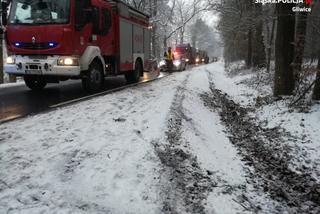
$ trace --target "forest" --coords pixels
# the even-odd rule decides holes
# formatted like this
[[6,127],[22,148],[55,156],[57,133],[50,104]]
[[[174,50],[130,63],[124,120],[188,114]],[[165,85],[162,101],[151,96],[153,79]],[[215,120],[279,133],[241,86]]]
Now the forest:
[[[272,81],[274,96],[289,95],[294,96],[292,103],[296,103],[313,99],[320,100],[320,75],[319,71],[320,65],[320,8],[319,1],[305,1],[299,4],[293,3],[263,4],[265,2],[234,0],[213,0],[209,1],[195,0],[186,1],[180,0],[129,0],[128,2],[134,7],[150,14],[153,27],[152,44],[154,56],[158,56],[169,45],[190,41],[193,46],[204,47],[217,55],[222,48],[226,64],[243,60],[247,68],[266,73]],[[214,26],[208,26],[203,17],[218,16],[217,21]]]
[[[319,5],[318,1],[313,3],[308,6],[305,4],[284,3],[272,4],[261,4],[248,1],[242,1],[231,0],[225,1],[220,11],[221,17],[219,27],[224,45],[224,57],[227,63],[239,60],[244,60],[247,67],[256,69],[260,68],[271,76],[273,83],[273,92],[274,96],[289,95],[295,96],[291,103],[296,104],[303,100],[310,101],[311,97],[316,100],[320,100],[319,63],[319,58],[320,54],[319,49]],[[298,8],[302,8],[310,9],[311,12],[294,12]],[[234,23],[235,19],[240,21]],[[311,3],[309,0],[304,3]]]

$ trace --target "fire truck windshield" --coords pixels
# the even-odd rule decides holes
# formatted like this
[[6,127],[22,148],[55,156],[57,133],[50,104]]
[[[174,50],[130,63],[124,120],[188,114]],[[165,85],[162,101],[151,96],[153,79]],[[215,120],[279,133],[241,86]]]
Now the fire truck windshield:
[[184,54],[187,50],[187,48],[180,47],[176,47],[175,50],[177,52],[181,54]]
[[58,0],[60,1],[54,0],[13,0],[10,11],[9,20],[9,24],[27,24],[31,25],[42,24],[59,24],[68,23],[69,19],[69,15],[70,1],[68,0]]

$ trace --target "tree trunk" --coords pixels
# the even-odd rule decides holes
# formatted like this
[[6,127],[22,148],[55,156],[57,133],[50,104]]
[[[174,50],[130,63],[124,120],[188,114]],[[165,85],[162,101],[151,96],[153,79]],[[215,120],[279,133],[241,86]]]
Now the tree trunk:
[[293,69],[296,83],[299,79],[299,73],[301,72],[303,60],[304,52],[305,40],[307,27],[307,23],[308,13],[306,12],[300,12],[297,17],[296,31],[295,36],[295,47],[294,54]]
[[197,38],[194,32],[191,37],[191,43],[192,47],[196,47],[196,44]]
[[275,52],[275,68],[274,91],[274,96],[285,95],[292,95],[295,86],[293,70],[291,66],[294,57],[294,44],[293,46],[295,31],[295,15],[292,11],[292,7],[296,4],[292,4],[278,3],[276,7],[278,19],[277,28],[277,32],[275,46],[276,47]]
[[318,59],[317,72],[315,85],[313,91],[313,97],[311,97],[315,100],[320,100],[320,53]]
[[[2,25],[0,25],[0,43],[1,41],[0,48],[0,83],[1,85],[4,81],[3,63],[3,32]],[[0,10],[2,13],[2,5],[0,2]],[[2,15],[1,13],[0,15]]]
[[185,34],[184,30],[185,32],[184,26],[182,29],[181,27],[180,34],[180,44],[183,44],[184,42],[184,32]]
[[3,30],[0,25],[0,84],[4,83],[4,79],[3,64]]
[[250,2],[248,4],[249,21],[248,37],[247,52],[247,57],[246,64],[248,68],[252,67],[252,61],[253,53],[252,55],[253,47],[253,43],[252,45],[253,40],[252,23],[252,9],[253,5],[252,0],[250,0]]
[[248,43],[247,56],[247,60],[246,64],[248,68],[251,68],[252,66],[252,31],[251,26],[248,32]]
[[153,25],[151,33],[151,37],[152,47],[151,45],[152,51],[152,55],[156,57],[157,57],[157,51],[156,53],[157,48],[156,33],[157,30],[156,25]]
[[166,35],[165,34],[163,41],[164,50],[166,51],[167,49],[167,39],[168,39]]
[[258,67],[265,67],[266,65],[266,57],[264,41],[263,34],[263,22],[261,16],[263,13],[261,4],[255,4],[254,6],[255,8],[254,13],[255,11],[255,15],[257,18],[255,31],[254,38],[253,53],[252,60],[253,66]]
[[[153,24],[151,33],[152,49],[152,55],[156,57],[160,57],[157,50],[159,49],[156,37],[157,29],[157,25],[155,24]],[[150,0],[150,14],[153,16],[151,17],[156,17],[157,15],[157,0]]]
[[267,61],[267,71],[269,74],[270,70],[271,61],[272,53],[272,47],[274,38],[274,34],[276,22],[276,20],[274,17],[272,23],[272,28],[269,42],[268,46],[267,55],[268,60]]

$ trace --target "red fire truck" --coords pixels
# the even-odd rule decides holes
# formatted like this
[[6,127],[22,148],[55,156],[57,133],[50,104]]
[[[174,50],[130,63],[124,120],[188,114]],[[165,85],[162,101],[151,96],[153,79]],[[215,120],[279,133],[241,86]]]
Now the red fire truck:
[[5,37],[8,54],[5,66],[6,73],[24,77],[26,85],[33,90],[43,89],[47,83],[55,83],[69,79],[81,79],[84,89],[93,92],[101,89],[105,76],[124,74],[127,82],[136,82],[150,66],[150,41],[149,16],[120,1],[113,0],[12,0],[6,4],[10,5],[9,15],[3,14],[2,18],[5,25]]
[[195,49],[189,45],[191,44],[179,44],[181,45],[177,45],[174,49],[174,53],[176,58],[182,58],[189,64],[193,64],[194,59],[194,53],[193,49]]

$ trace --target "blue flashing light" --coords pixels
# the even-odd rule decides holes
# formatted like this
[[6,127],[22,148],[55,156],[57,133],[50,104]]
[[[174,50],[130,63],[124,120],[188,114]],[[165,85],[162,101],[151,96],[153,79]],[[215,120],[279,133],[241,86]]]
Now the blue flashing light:
[[18,42],[16,42],[15,45],[16,47],[20,47],[21,44]]
[[50,42],[48,43],[49,47],[55,47],[56,45],[56,43],[52,42]]

